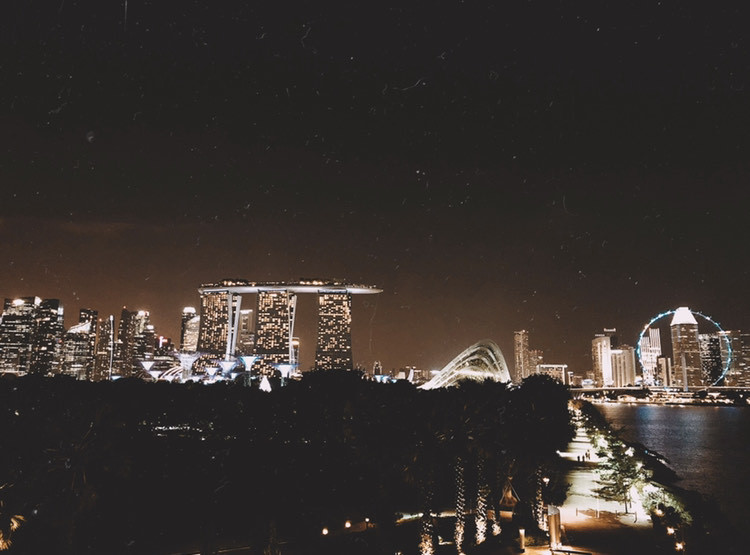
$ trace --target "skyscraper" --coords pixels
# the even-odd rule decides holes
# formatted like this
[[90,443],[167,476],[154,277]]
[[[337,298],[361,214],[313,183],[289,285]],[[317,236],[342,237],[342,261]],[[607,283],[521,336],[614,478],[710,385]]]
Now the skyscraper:
[[62,342],[64,331],[64,312],[62,304],[58,299],[44,299],[36,308],[34,330],[32,336],[32,348],[30,372],[45,375],[59,373],[62,353]]
[[277,363],[296,364],[290,340],[293,335],[297,295],[286,290],[260,290],[257,295],[256,327],[256,340],[253,354],[262,357],[260,363],[268,372]]
[[317,343],[315,362],[316,369],[342,369],[351,370],[353,366],[352,355],[351,330],[351,294],[347,292],[335,291],[321,291],[318,296],[318,320]]
[[94,376],[91,379],[95,381],[110,379],[110,373],[114,374],[115,345],[116,347],[114,316],[111,315],[101,322],[99,335],[96,348]]
[[183,308],[181,323],[181,328],[179,350],[185,352],[193,352],[197,350],[199,327],[200,320],[194,307],[189,306]]
[[604,334],[597,334],[592,341],[592,364],[595,384],[599,387],[608,387],[614,385],[614,380],[612,366],[612,359],[611,336]]
[[628,345],[623,344],[616,349],[611,349],[613,385],[616,387],[634,386],[636,381],[636,370],[635,349]]
[[[222,367],[229,367],[235,354],[239,354],[246,358],[243,362],[254,370],[269,374],[277,370],[288,375],[298,364],[299,341],[294,336],[297,293],[313,293],[319,296],[318,336],[316,344],[316,367],[325,368],[338,367],[351,368],[351,294],[378,294],[380,289],[367,285],[355,285],[333,280],[305,279],[298,282],[251,282],[244,280],[224,280],[216,284],[204,284],[199,290],[202,302],[201,311],[199,351],[206,351],[225,355],[225,361],[221,361]],[[242,296],[256,294],[256,307],[253,326],[252,312],[241,308]]]
[[523,378],[528,377],[531,373],[529,355],[529,333],[525,330],[522,330],[514,332],[514,351],[515,359],[514,374],[511,379],[515,383],[519,383]]
[[82,308],[79,312],[79,322],[68,330],[64,336],[62,362],[62,373],[80,379],[94,379],[96,335],[97,331],[97,311]]
[[675,385],[680,386],[685,390],[689,387],[702,386],[700,349],[698,339],[698,323],[688,307],[680,307],[675,312],[670,325],[672,340],[673,362]]
[[643,366],[643,383],[646,385],[665,385],[659,383],[656,377],[657,371],[657,361],[662,352],[660,336],[660,330],[657,328],[649,328],[648,333],[643,336],[640,341],[640,346],[641,358]]
[[2,319],[0,323],[0,372],[23,374],[29,371],[31,363],[32,342],[36,321],[36,310],[40,305],[42,301],[38,296],[13,299],[5,299]]
[[701,364],[701,382],[705,385],[710,385],[716,382],[722,374],[722,363],[721,348],[720,344],[722,341],[720,337],[716,332],[709,334],[699,334],[698,338]]
[[130,311],[123,307],[121,314],[115,342],[114,361],[113,373],[119,377],[128,377],[132,375],[133,367],[133,363],[135,356],[135,345],[136,313]]
[[134,332],[133,349],[132,372],[136,372],[142,370],[141,361],[152,361],[154,357],[155,341],[155,330],[150,321],[150,315],[148,311],[140,310],[135,314],[134,321]]
[[750,387],[750,333],[740,332],[740,346],[739,353],[734,353],[738,358],[739,372],[739,376],[737,384],[739,386]]
[[[198,351],[219,355],[234,354],[236,346],[237,336],[229,337],[230,325],[229,319],[230,315],[229,304],[231,298],[231,313],[234,318],[239,318],[239,312],[241,308],[241,296],[232,294],[226,290],[221,291],[201,291],[201,300],[198,345]],[[231,287],[247,283],[243,280],[236,280],[226,279],[216,285]],[[236,322],[232,322],[232,328],[236,330]]]
[[[719,332],[722,370],[727,367],[727,362],[729,367],[724,381],[724,385],[731,386],[735,386],[739,384],[742,374],[741,364],[742,360],[742,339],[740,330],[727,330]],[[731,350],[731,358],[730,355],[730,348]]]

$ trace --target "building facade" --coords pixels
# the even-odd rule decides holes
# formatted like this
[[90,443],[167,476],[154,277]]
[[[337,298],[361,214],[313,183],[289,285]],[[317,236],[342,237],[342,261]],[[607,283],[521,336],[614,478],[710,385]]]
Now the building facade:
[[614,385],[614,380],[612,368],[612,349],[610,336],[598,333],[592,341],[592,366],[594,378],[594,382],[597,387],[609,387]]
[[520,383],[520,381],[531,374],[531,366],[529,354],[529,334],[527,330],[514,331],[514,357],[515,361],[512,379],[513,383]]
[[322,291],[318,296],[318,319],[317,342],[315,361],[315,368],[324,370],[337,369],[353,369],[351,330],[352,317],[351,312],[351,293],[335,291]]
[[688,307],[680,307],[675,312],[670,325],[672,340],[674,385],[681,387],[685,390],[689,387],[697,387],[703,385],[700,351],[698,336],[698,323]]

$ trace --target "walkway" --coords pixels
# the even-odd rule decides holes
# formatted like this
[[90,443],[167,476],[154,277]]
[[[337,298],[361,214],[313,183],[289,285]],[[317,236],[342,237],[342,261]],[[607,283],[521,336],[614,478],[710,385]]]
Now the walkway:
[[[622,504],[598,498],[594,491],[599,487],[596,469],[600,461],[596,455],[594,447],[583,430],[579,428],[575,437],[566,450],[559,455],[569,463],[568,478],[571,485],[565,505],[560,507],[563,545],[560,550],[551,551],[549,547],[526,546],[525,554],[561,554],[567,551],[595,555],[620,555],[653,552],[654,534],[649,516],[644,513],[638,502],[634,502],[631,511],[638,509],[637,513],[623,514],[624,508]],[[495,545],[493,539],[468,551],[473,555],[508,555],[518,553],[513,547]],[[585,457],[587,451],[590,457]]]
[[[571,462],[568,477],[571,486],[565,505],[560,507],[564,549],[595,554],[613,555],[651,552],[654,544],[654,535],[651,521],[638,502],[634,502],[630,510],[637,513],[623,514],[624,508],[623,504],[598,498],[594,492],[599,486],[597,468],[599,461],[594,449],[583,429],[579,427],[576,436],[561,457]],[[528,547],[526,553],[550,553],[549,548]],[[588,461],[585,456],[588,451],[590,457]]]

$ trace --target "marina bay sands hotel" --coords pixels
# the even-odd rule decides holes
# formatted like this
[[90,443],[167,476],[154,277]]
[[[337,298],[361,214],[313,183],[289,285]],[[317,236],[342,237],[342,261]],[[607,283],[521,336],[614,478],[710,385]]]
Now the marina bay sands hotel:
[[297,349],[293,342],[297,295],[305,293],[318,294],[318,318],[315,363],[315,369],[352,368],[351,313],[351,299],[353,294],[375,294],[383,291],[372,286],[348,284],[336,281],[314,280],[301,280],[297,282],[256,282],[226,279],[218,283],[202,285],[199,289],[201,301],[198,341],[198,351],[222,355],[226,361],[236,354],[239,335],[249,322],[242,322],[241,314],[250,312],[242,309],[243,295],[256,295],[254,327],[255,333],[252,355],[243,357],[248,367],[258,362],[260,369],[277,368],[281,365],[298,365]]

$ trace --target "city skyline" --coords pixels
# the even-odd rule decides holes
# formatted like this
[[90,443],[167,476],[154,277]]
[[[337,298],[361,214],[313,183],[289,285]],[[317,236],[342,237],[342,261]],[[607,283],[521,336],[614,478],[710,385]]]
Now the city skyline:
[[[157,6],[132,2],[127,15],[120,6],[19,4],[7,9],[0,24],[0,124],[0,294],[12,298],[33,295],[60,300],[69,311],[83,307],[118,316],[123,305],[148,311],[158,332],[178,340],[183,306],[199,306],[198,285],[226,277],[250,275],[266,281],[309,275],[334,276],[376,284],[384,290],[377,300],[353,298],[353,352],[367,364],[439,368],[476,340],[494,338],[506,354],[513,352],[513,331],[528,330],[549,362],[564,362],[577,371],[589,361],[591,333],[615,325],[631,346],[648,316],[671,307],[689,306],[716,317],[725,329],[749,329],[747,294],[750,254],[742,244],[750,229],[745,213],[749,201],[750,105],[745,77],[750,55],[742,23],[748,7],[737,2],[722,8],[633,7],[612,1],[565,6],[542,2],[497,7],[493,2],[426,7],[417,1],[359,9],[342,2],[323,6],[294,3],[284,8],[231,1],[220,6],[163,2]],[[300,329],[313,330],[312,309],[300,298]],[[316,345],[312,331],[302,344]]]
[[[159,333],[150,322],[150,312],[142,310],[132,311],[123,306],[117,326],[113,315],[97,318],[98,311],[81,307],[77,324],[64,323],[64,307],[58,299],[6,298],[0,321],[0,353],[4,372],[17,373],[69,374],[79,379],[97,380],[112,375],[119,377],[134,376],[145,370],[155,378],[164,373],[165,378],[181,365],[187,376],[202,375],[206,364],[221,365],[225,372],[239,363],[256,373],[272,375],[275,369],[286,368],[281,372],[360,368],[370,375],[383,365],[378,359],[370,366],[353,357],[351,294],[383,293],[374,286],[308,278],[294,282],[254,282],[240,278],[201,285],[201,310],[184,306],[180,320],[180,336],[174,340]],[[653,317],[641,332],[637,348],[623,342],[616,328],[606,328],[593,336],[589,362],[569,370],[567,361],[544,359],[544,349],[531,349],[528,330],[514,331],[511,377],[514,384],[533,374],[546,373],[567,385],[594,387],[670,386],[680,388],[716,385],[747,386],[750,380],[748,369],[750,346],[747,330],[724,330],[712,318],[686,307],[679,307]],[[297,293],[314,293],[318,299],[315,349],[301,343],[295,326]],[[418,381],[438,370],[411,365],[392,366],[385,372],[393,377],[413,375]],[[661,343],[658,323],[670,320],[671,341],[665,345]],[[252,305],[255,309],[241,308],[242,297]],[[697,316],[705,321],[699,334]],[[199,357],[203,362],[192,368]],[[690,368],[683,371],[685,361]]]

